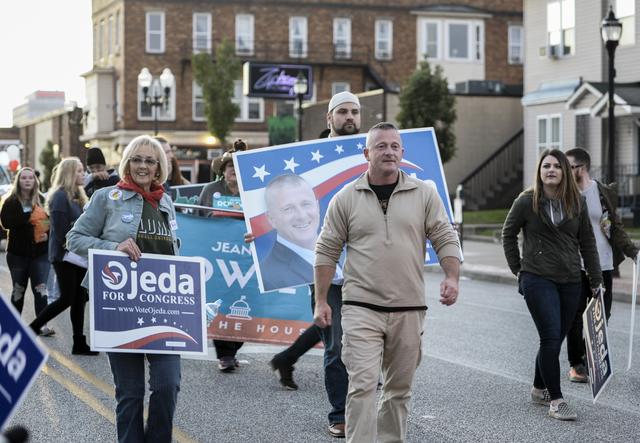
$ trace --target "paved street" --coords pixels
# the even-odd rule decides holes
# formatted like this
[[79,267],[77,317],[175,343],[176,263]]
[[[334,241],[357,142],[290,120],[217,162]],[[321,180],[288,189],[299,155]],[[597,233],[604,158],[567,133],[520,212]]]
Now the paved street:
[[[616,375],[597,404],[593,405],[587,385],[571,384],[563,378],[564,394],[580,414],[577,423],[558,422],[546,416],[546,407],[530,404],[529,398],[537,336],[523,301],[513,285],[463,279],[459,302],[452,308],[440,307],[435,297],[440,277],[438,273],[427,273],[427,297],[430,308],[427,316],[423,360],[418,372],[409,423],[409,442],[500,441],[518,442],[561,441],[638,441],[640,424],[640,351],[634,351],[635,363],[630,372],[625,372],[631,304],[615,302],[609,332]],[[175,424],[177,441],[228,442],[333,442],[326,434],[327,399],[324,392],[320,352],[305,356],[296,367],[294,376],[301,389],[295,393],[282,390],[267,363],[278,347],[245,345],[240,356],[246,363],[234,374],[220,374],[212,362],[183,360],[183,378]],[[113,390],[106,356],[78,357],[70,355],[71,337],[68,315],[66,311],[52,323],[58,334],[42,340],[50,349],[50,359],[12,423],[25,425],[32,433],[34,442],[107,442],[115,439]],[[3,253],[0,262],[0,291],[9,295],[10,281]],[[32,301],[29,293],[24,318],[32,319]],[[568,370],[563,348],[562,374]]]

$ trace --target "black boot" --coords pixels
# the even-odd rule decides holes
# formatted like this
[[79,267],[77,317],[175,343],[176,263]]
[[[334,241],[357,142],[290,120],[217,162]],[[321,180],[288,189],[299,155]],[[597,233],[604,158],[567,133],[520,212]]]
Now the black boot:
[[86,342],[86,338],[83,334],[78,336],[74,335],[73,340],[72,355],[83,355],[94,356],[99,354],[100,352],[92,351]]

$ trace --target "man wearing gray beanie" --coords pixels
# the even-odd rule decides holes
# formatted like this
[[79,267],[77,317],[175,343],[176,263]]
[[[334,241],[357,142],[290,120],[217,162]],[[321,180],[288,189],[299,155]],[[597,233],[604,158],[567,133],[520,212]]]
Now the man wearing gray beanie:
[[[323,328],[313,325],[304,332],[289,348],[274,356],[270,363],[273,369],[279,372],[280,380],[287,389],[296,390],[297,386],[292,378],[293,366],[298,359],[321,340],[325,347],[324,366],[326,391],[332,407],[331,411],[328,415],[329,421],[328,431],[331,436],[342,439],[345,435],[345,410],[348,385],[348,374],[341,359],[342,343],[341,311],[342,301],[342,279],[334,281],[329,290],[327,300],[332,308],[333,317],[331,325]],[[360,105],[358,97],[350,92],[344,91],[333,96],[329,103],[326,119],[330,137],[337,137],[358,134],[361,126]],[[311,285],[312,301],[315,288]]]
[[93,147],[87,150],[86,161],[86,165],[89,172],[85,177],[84,188],[87,195],[89,197],[97,190],[106,187],[116,185],[120,179],[116,170],[106,168],[106,161],[104,155],[99,147]]

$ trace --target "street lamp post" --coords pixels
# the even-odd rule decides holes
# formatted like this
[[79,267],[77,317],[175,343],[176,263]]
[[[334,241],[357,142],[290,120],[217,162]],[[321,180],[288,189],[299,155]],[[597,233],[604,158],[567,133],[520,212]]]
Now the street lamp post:
[[162,106],[166,109],[168,108],[171,89],[174,84],[174,76],[169,68],[165,68],[159,78],[152,76],[148,68],[143,67],[138,76],[138,83],[142,89],[145,103],[151,107],[154,117],[154,135],[158,135],[158,117],[159,107]]
[[294,84],[294,91],[297,96],[298,100],[298,141],[302,141],[302,121],[303,113],[302,104],[303,96],[307,93],[308,87],[308,81],[302,72],[300,71],[298,75]]
[[612,182],[616,181],[615,152],[615,136],[614,95],[615,85],[614,83],[616,74],[614,64],[614,59],[615,51],[619,43],[622,31],[622,24],[615,16],[612,6],[610,6],[608,14],[603,20],[601,26],[601,34],[607,50],[609,62],[608,67],[608,181]]

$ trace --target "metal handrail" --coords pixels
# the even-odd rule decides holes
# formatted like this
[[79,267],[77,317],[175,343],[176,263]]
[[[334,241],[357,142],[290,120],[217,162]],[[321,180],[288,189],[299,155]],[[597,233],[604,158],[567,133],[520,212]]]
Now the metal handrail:
[[525,129],[520,129],[519,131],[500,147],[484,161],[463,179],[460,182],[463,186],[475,176],[479,174],[479,172],[486,168],[496,158],[511,146],[513,142],[523,135]]

